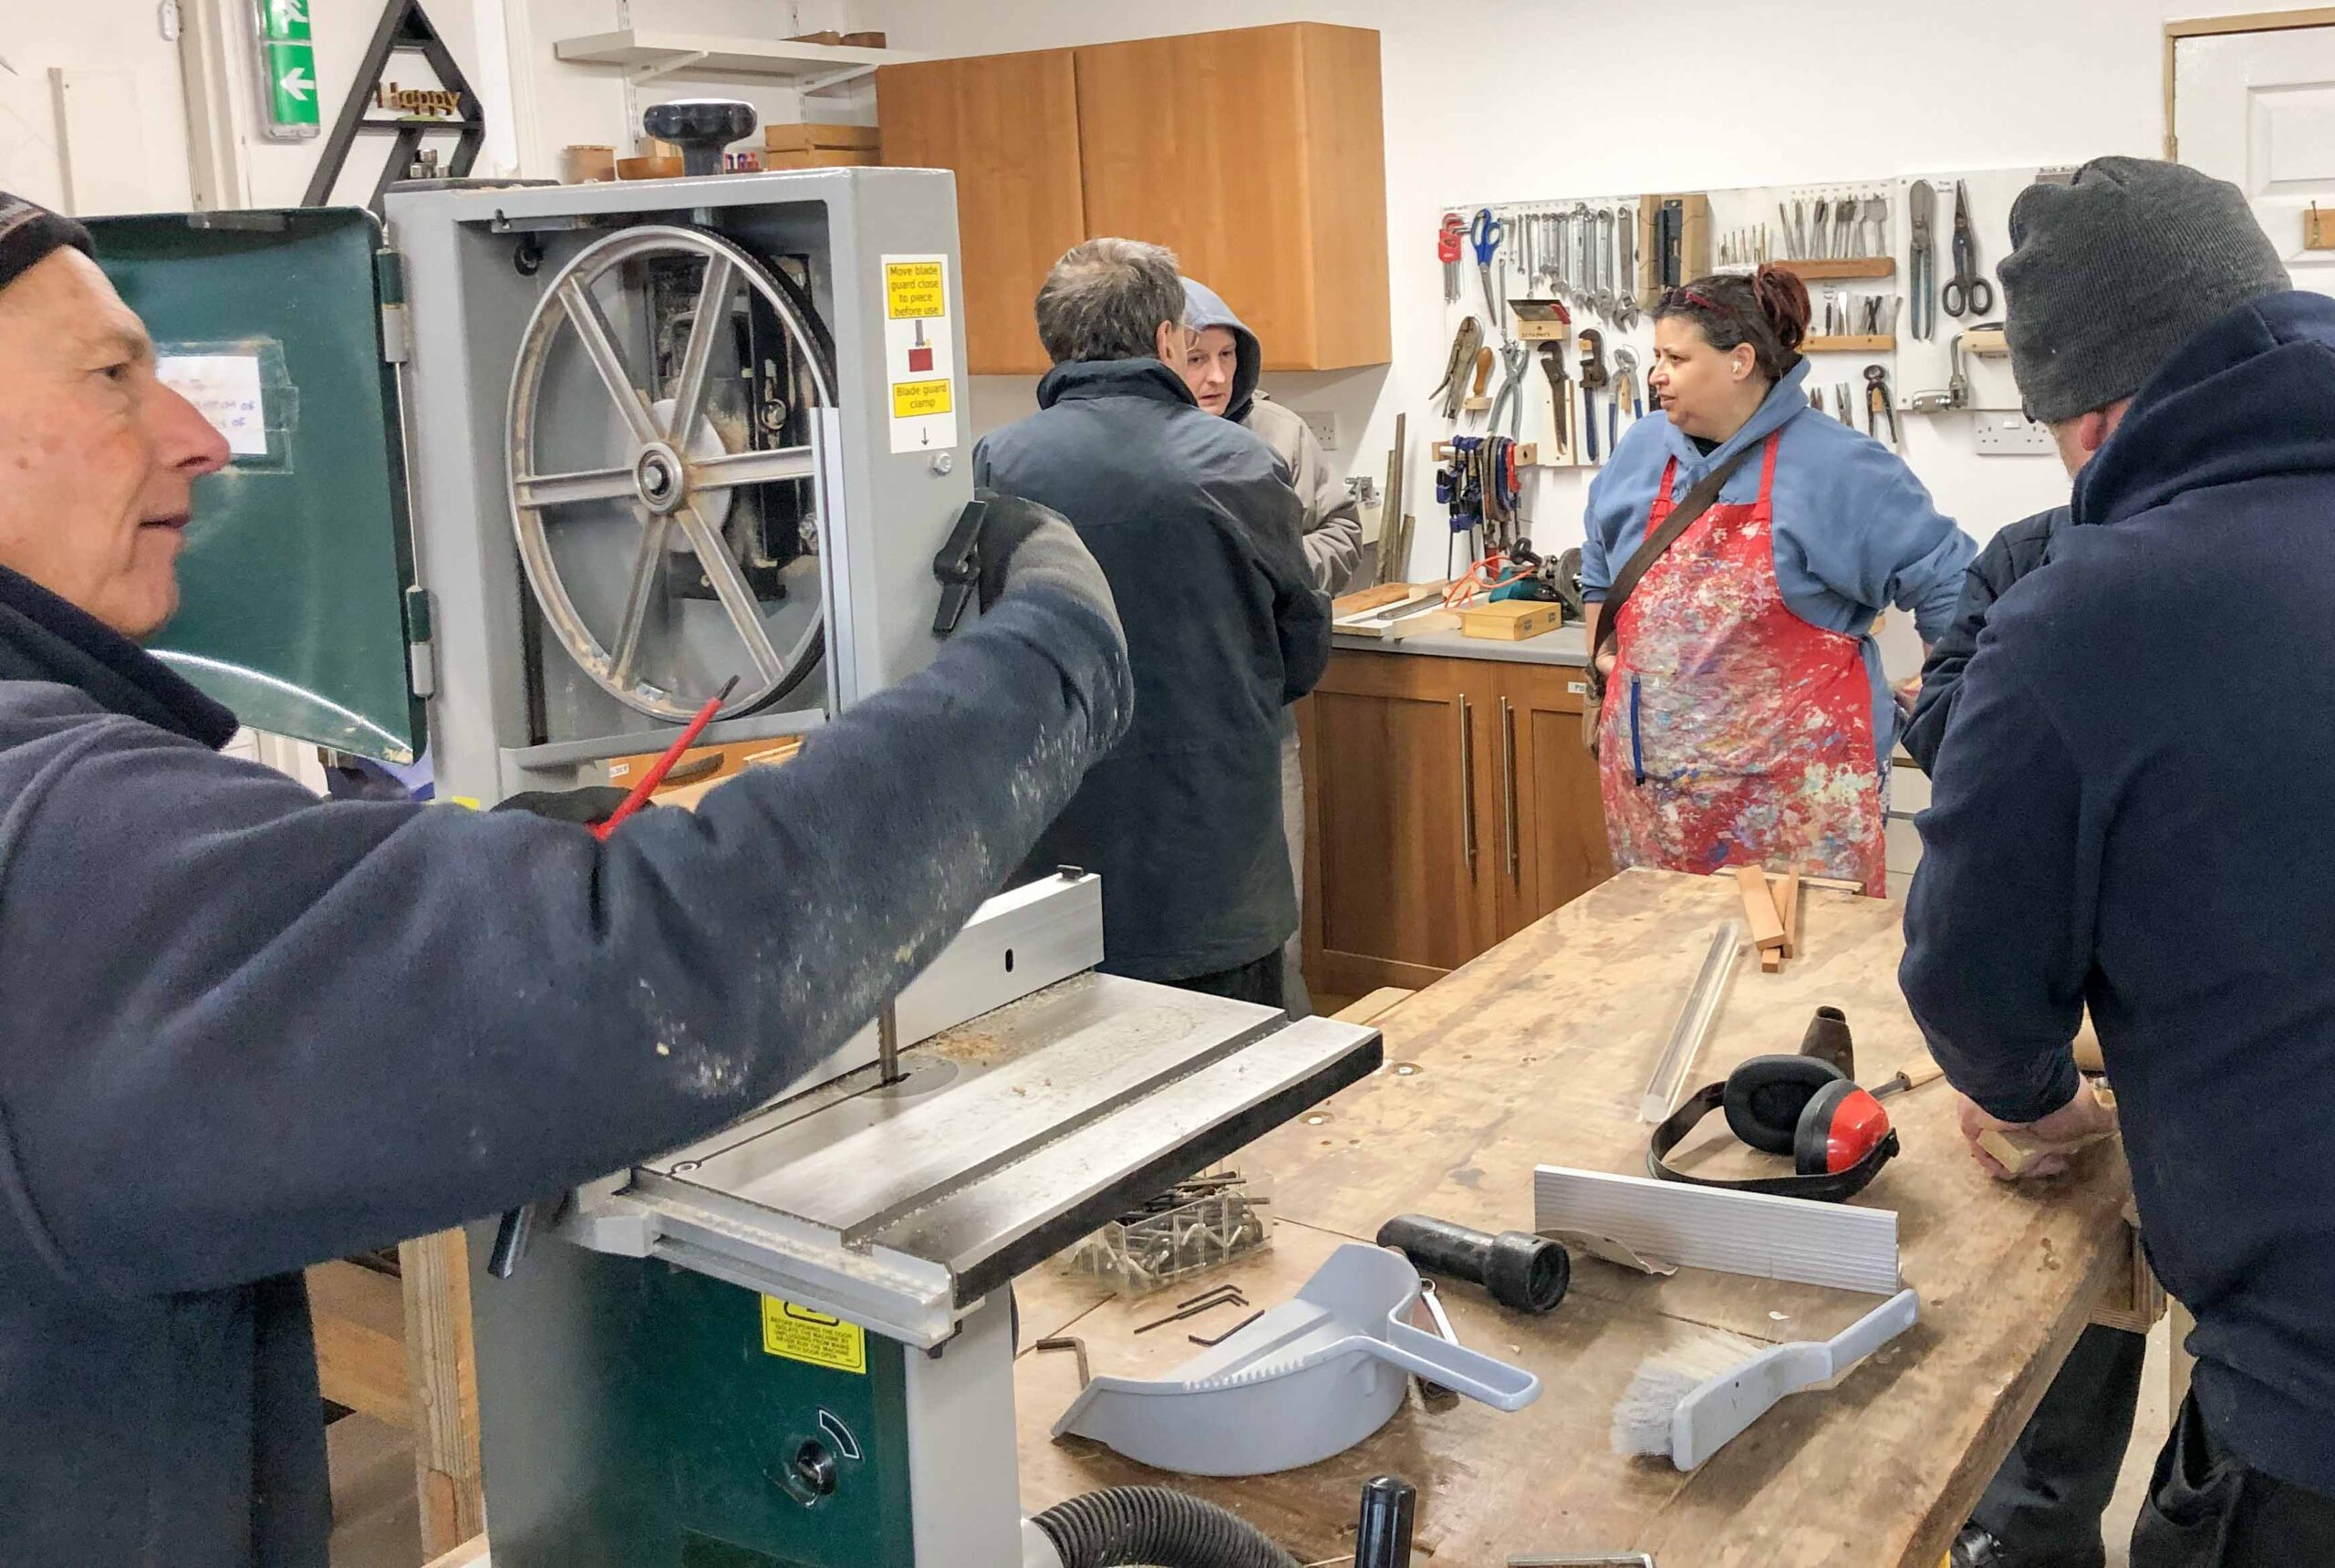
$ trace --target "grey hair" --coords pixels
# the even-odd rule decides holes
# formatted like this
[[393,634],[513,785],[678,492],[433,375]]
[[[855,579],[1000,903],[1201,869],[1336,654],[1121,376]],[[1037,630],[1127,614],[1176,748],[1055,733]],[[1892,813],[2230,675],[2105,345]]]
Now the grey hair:
[[1036,323],[1043,344],[1054,363],[1076,360],[1121,360],[1156,356],[1157,329],[1164,321],[1182,325],[1186,315],[1186,298],[1176,254],[1163,245],[1105,236],[1084,242],[1065,252],[1051,270],[1035,300]]

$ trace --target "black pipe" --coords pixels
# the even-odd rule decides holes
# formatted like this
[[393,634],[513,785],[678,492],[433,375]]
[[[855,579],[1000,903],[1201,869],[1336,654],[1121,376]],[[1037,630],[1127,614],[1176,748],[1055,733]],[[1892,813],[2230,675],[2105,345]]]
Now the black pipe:
[[1421,1271],[1482,1284],[1499,1303],[1518,1311],[1540,1314],[1552,1310],[1564,1297],[1570,1280],[1570,1256],[1556,1241],[1512,1230],[1496,1236],[1427,1216],[1404,1214],[1387,1221],[1376,1235],[1376,1245],[1402,1250]]
[[1157,1485],[1108,1488],[1066,1500],[1031,1519],[1048,1539],[1066,1568],[1127,1568],[1131,1564],[1156,1568],[1300,1568],[1294,1558],[1235,1513],[1195,1497]]

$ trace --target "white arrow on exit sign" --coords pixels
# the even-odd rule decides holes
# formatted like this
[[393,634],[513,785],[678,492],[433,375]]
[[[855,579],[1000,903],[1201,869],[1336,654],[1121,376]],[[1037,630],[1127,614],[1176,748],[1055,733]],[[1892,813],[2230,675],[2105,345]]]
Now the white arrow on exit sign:
[[280,78],[279,84],[283,91],[299,102],[306,103],[316,86],[315,82],[306,77],[304,68],[296,66]]

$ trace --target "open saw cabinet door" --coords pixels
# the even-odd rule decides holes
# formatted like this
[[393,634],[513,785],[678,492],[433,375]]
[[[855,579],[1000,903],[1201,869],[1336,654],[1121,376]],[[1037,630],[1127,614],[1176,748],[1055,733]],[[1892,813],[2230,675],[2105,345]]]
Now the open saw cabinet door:
[[162,377],[200,406],[230,441],[230,465],[198,483],[181,569],[181,609],[149,649],[257,729],[400,764],[416,759],[427,731],[409,646],[429,633],[407,623],[413,567],[395,370],[385,356],[383,306],[400,298],[374,215],[351,208],[106,216],[89,222],[100,264],[155,339]]

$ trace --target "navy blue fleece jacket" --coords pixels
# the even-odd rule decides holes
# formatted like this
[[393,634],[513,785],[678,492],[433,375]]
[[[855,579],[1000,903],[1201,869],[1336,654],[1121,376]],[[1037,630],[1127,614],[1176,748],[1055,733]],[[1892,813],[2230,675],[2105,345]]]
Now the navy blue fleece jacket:
[[234,719],[136,648],[20,576],[0,569],[0,1563],[154,1568],[323,1568],[328,1528],[321,1416],[301,1266],[443,1228],[556,1191],[711,1132],[844,1044],[993,893],[1127,722],[1132,691],[1120,639],[1095,605],[1059,587],[1012,591],[917,675],[815,732],[786,768],[750,770],[689,812],[645,812],[601,845],[585,829],[517,813],[317,799],[281,774],[216,753]]
[[2063,1106],[2078,1084],[2069,1044],[2088,1002],[2116,1091],[2143,1226],[2156,1272],[2197,1317],[2195,1393],[2218,1438],[2261,1470],[2335,1494],[2335,879],[2325,871],[2332,836],[2319,782],[2335,771],[2335,299],[2283,292],[2244,306],[2188,342],[2140,391],[2121,427],[2078,477],[2071,525],[2053,543],[2051,566],[2019,581],[1996,603],[1962,681],[1921,828],[1925,851],[1907,902],[1904,990],[1949,1079],[1996,1116],[2025,1123]]

